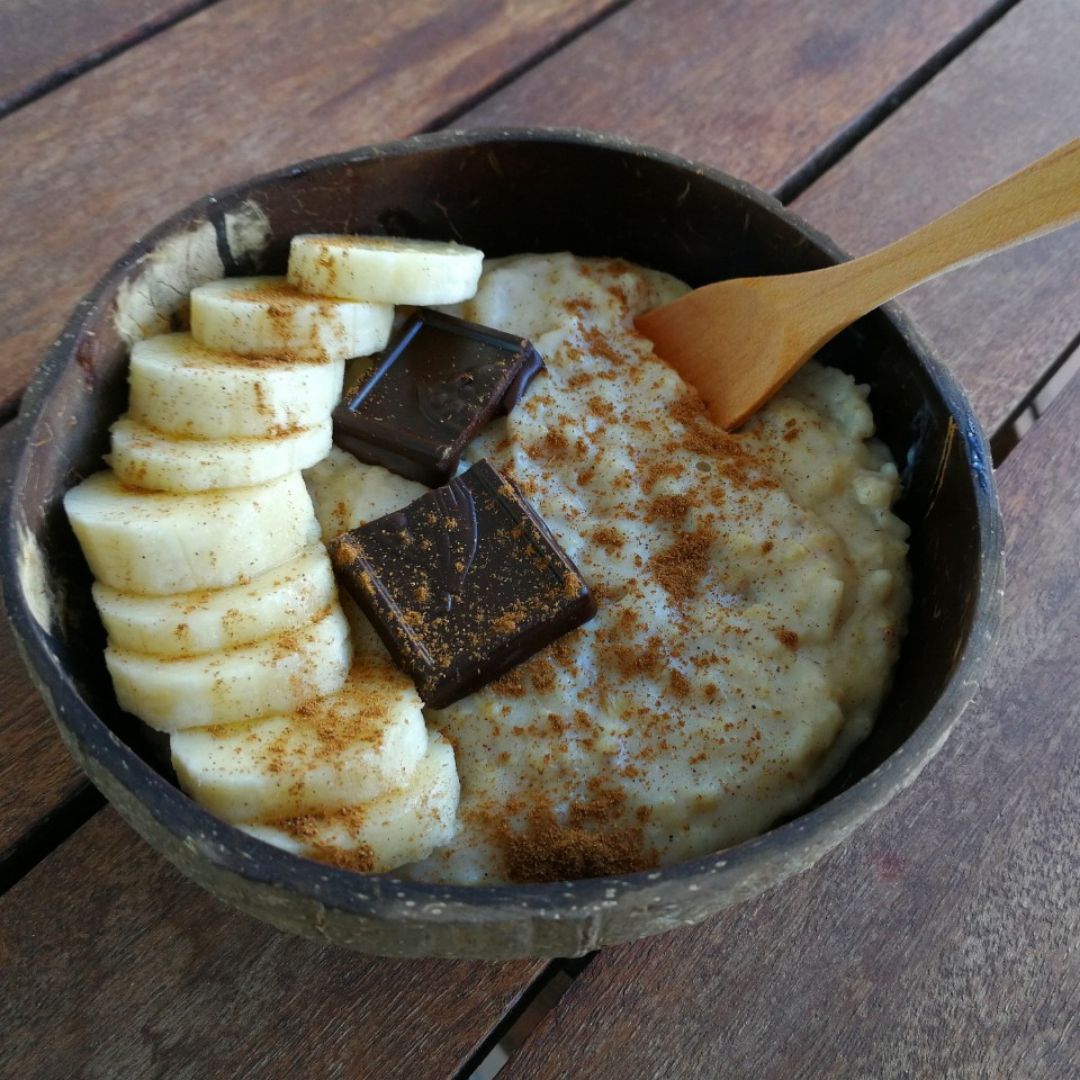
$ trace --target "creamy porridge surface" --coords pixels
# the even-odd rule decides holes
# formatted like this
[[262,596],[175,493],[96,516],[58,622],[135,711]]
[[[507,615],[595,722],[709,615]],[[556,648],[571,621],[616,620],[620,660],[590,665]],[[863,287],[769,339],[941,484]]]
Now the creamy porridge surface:
[[[406,871],[416,877],[465,883],[557,879],[630,871],[701,855],[752,836],[807,801],[867,733],[887,686],[909,602],[905,525],[889,511],[899,489],[896,468],[874,435],[865,389],[841,372],[811,363],[738,435],[723,434],[706,419],[699,400],[633,329],[632,316],[686,291],[676,279],[617,260],[580,259],[563,254],[488,260],[475,298],[448,311],[532,339],[548,367],[509,416],[493,424],[467,448],[470,462],[485,458],[514,477],[592,587],[600,607],[595,617],[492,685],[426,718],[454,747],[461,786],[459,828],[451,844]],[[411,502],[422,487],[335,451],[307,475],[325,537]]]

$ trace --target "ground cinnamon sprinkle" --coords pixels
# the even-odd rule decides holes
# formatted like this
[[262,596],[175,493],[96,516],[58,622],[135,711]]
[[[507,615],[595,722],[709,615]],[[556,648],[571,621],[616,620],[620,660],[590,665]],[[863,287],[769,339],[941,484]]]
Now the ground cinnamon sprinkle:
[[555,671],[550,662],[540,654],[533,658],[528,666],[529,673],[534,689],[539,693],[548,693],[555,687],[556,683]]
[[514,668],[490,684],[491,688],[500,696],[512,698],[522,698],[529,692],[523,678],[522,665]]
[[309,853],[311,858],[330,865],[360,873],[371,873],[378,869],[378,863],[373,848],[368,844],[364,843],[351,850],[346,850],[324,845],[315,845]]
[[[582,825],[560,824],[550,808],[539,806],[530,810],[524,830],[518,831],[503,822],[495,826],[493,839],[501,854],[507,879],[517,882],[542,882],[621,874],[655,866],[658,861],[657,853],[646,845],[643,830],[638,824],[597,831]],[[594,821],[589,813],[577,817]]]
[[678,423],[689,426],[708,421],[706,408],[700,396],[694,391],[686,389],[683,393],[670,407],[670,414]]
[[562,668],[576,675],[575,658],[575,651],[576,643],[583,631],[576,630],[571,633],[559,638],[545,649],[543,654],[549,657]]
[[620,788],[608,786],[601,777],[592,777],[588,784],[590,796],[587,800],[580,800],[572,803],[569,809],[567,819],[568,824],[574,827],[582,827],[588,824],[609,824],[619,820],[624,813],[627,800],[626,792]]
[[673,696],[678,699],[685,699],[690,694],[691,686],[689,679],[676,669],[672,669],[669,674],[669,688]]
[[561,430],[554,428],[549,430],[538,440],[526,447],[526,451],[533,460],[548,461],[566,456],[571,446],[569,439]]
[[647,676],[655,675],[661,668],[664,654],[659,638],[650,638],[645,648],[633,644],[611,643],[607,646],[613,667],[622,678],[629,678],[642,675]]
[[615,527],[606,525],[595,528],[591,531],[590,535],[593,540],[607,551],[614,552],[622,549],[625,543],[625,539],[622,533]]
[[675,601],[684,601],[694,598],[711,567],[711,552],[716,533],[710,528],[702,527],[692,533],[682,533],[671,547],[654,555],[650,560],[649,565],[658,583]]
[[663,461],[655,461],[649,464],[643,474],[641,482],[642,490],[647,494],[651,493],[656,484],[665,477],[673,477],[678,478],[684,474],[684,466],[679,460],[672,458]]
[[615,411],[613,405],[598,395],[593,395],[586,403],[589,410],[592,415],[612,422],[615,418]]
[[491,626],[498,633],[502,635],[508,635],[515,632],[522,619],[522,614],[515,610],[513,611],[504,611],[491,620]]
[[610,293],[624,313],[630,312],[630,300],[624,288],[620,286],[616,285],[610,288]]
[[[628,637],[646,625],[638,612],[631,608],[624,608],[619,614],[615,624],[615,633],[621,638]],[[597,634],[603,640],[607,635]]]
[[695,500],[688,494],[661,495],[653,499],[646,512],[645,521],[651,523],[661,520],[677,524],[683,521],[689,511],[695,505]]
[[595,328],[589,328],[582,335],[591,352],[618,365],[624,364],[628,358],[614,347],[603,333]]

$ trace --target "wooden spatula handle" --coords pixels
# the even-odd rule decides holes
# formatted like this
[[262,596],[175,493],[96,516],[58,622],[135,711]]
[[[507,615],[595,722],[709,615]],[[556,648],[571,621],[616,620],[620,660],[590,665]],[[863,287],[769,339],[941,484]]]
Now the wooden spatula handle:
[[835,331],[895,296],[950,269],[1080,220],[1080,139],[1075,139],[903,238],[872,253],[840,265],[813,273],[823,291],[815,297],[814,321],[829,324]]

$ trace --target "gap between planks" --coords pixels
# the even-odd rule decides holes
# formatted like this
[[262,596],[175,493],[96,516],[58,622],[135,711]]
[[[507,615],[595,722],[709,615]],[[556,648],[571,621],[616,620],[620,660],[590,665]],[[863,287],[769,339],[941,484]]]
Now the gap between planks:
[[995,469],[1000,466],[1023,438],[1027,435],[1051,403],[1080,372],[1080,333],[1078,333],[1001,424],[990,440]]
[[901,80],[893,91],[857,118],[846,130],[842,131],[773,191],[774,196],[786,206],[801,195],[834,166],[849,155],[868,135],[883,123],[1016,6],[1022,0],[1000,0],[951,39],[922,65]]
[[106,805],[104,798],[88,780],[73,794],[50,811],[0,857],[0,898],[66,841]]
[[545,1016],[556,1008],[575,980],[598,954],[594,951],[577,959],[554,959],[532,983],[455,1076],[453,1080],[493,1080],[526,1041]]
[[33,82],[0,104],[0,120],[12,114],[80,76],[106,63],[121,53],[169,29],[221,1],[219,0],[193,0],[190,4],[170,14],[150,20],[129,36],[121,36],[112,43],[85,55]]

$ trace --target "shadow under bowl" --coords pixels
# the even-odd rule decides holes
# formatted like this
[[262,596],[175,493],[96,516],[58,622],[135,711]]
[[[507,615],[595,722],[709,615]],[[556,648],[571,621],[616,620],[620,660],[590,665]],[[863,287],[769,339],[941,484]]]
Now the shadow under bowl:
[[485,887],[449,887],[404,881],[391,874],[359,875],[289,855],[249,837],[198,807],[173,784],[159,744],[117,706],[102,662],[103,632],[90,600],[90,575],[61,508],[65,491],[102,465],[110,424],[125,408],[127,348],[133,336],[167,329],[193,284],[225,274],[284,273],[290,237],[301,232],[357,232],[460,240],[494,255],[567,249],[582,255],[617,255],[700,284],[726,277],[803,271],[843,259],[833,243],[760,191],[719,172],[615,138],[579,132],[530,129],[443,133],[369,147],[280,170],[198,201],[136,243],[80,304],[25,394],[12,443],[1,550],[6,607],[26,662],[72,754],[125,819],[180,870],[220,898],[285,930],[377,954],[472,957],[567,956],[695,922],[809,867],[913,779],[940,747],[974,693],[1001,607],[1002,531],[987,445],[965,396],[899,311],[890,305],[862,319],[829,346],[827,359],[869,385],[879,432],[902,471],[903,495],[897,511],[910,524],[914,603],[893,685],[874,730],[812,807],[750,841],[710,856],[649,872],[561,883]]

